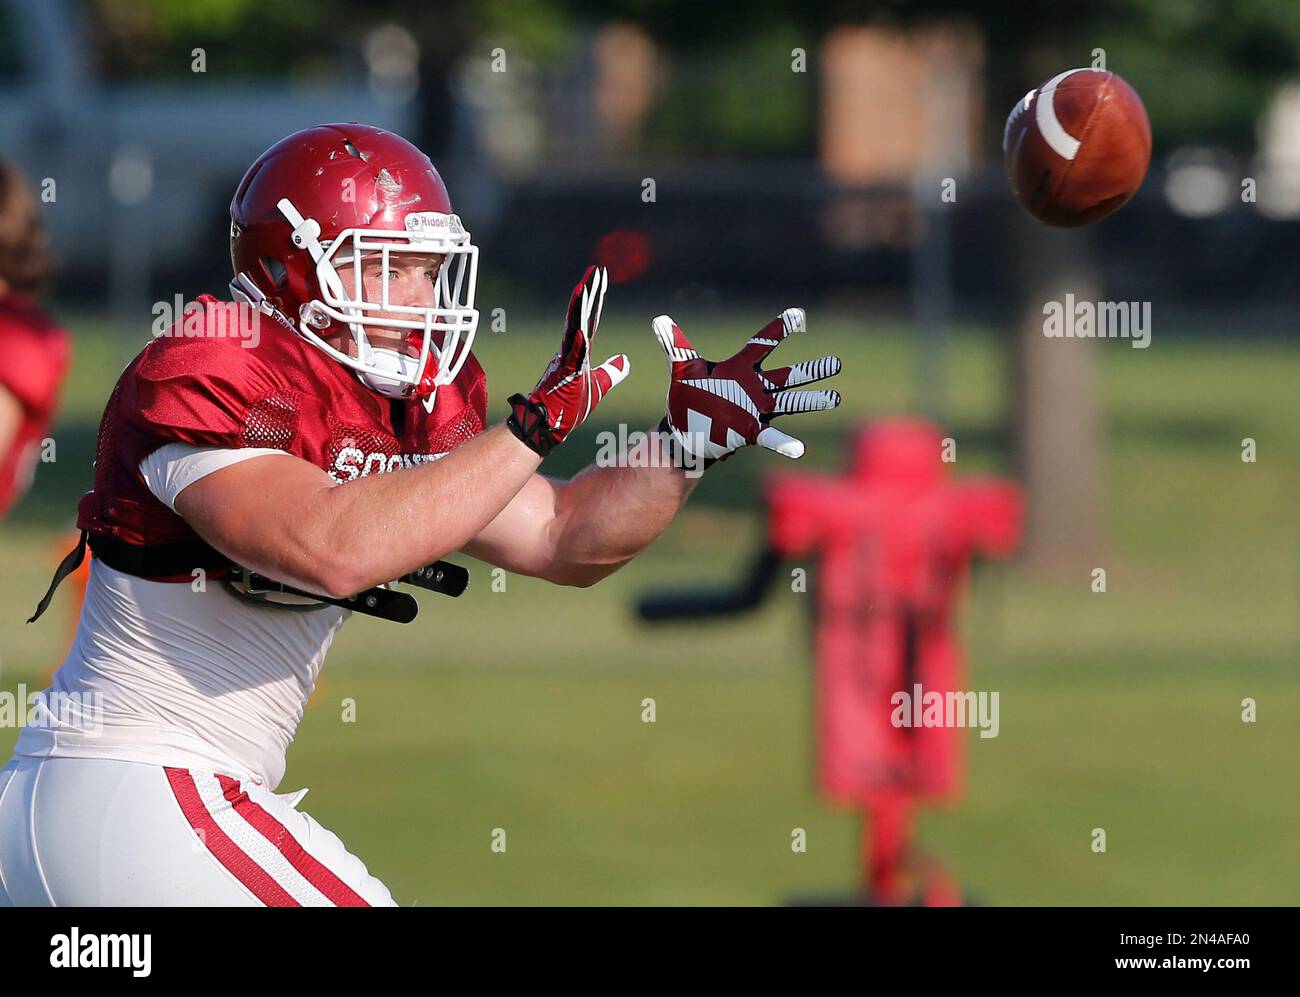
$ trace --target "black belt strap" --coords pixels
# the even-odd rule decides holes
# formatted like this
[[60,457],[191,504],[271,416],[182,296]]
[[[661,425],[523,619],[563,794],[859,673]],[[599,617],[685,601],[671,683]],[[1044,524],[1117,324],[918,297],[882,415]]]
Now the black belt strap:
[[92,534],[88,545],[97,559],[113,569],[139,577],[162,578],[191,575],[197,567],[209,572],[229,569],[230,561],[205,542],[197,539],[172,543],[149,545],[135,545],[105,534]]
[[210,545],[198,540],[159,545],[137,546],[106,535],[92,535],[83,529],[77,546],[64,557],[55,572],[48,589],[27,622],[32,623],[41,617],[47,609],[58,587],[67,576],[77,570],[84,561],[88,544],[95,557],[116,570],[139,577],[167,577],[189,575],[198,566],[209,570],[228,569],[229,565]]
[[84,562],[87,544],[88,532],[83,530],[76,548],[68,553],[62,560],[57,568],[46,592],[39,602],[33,615],[27,620],[28,624],[35,622],[46,610],[57,588],[66,577],[78,568]]

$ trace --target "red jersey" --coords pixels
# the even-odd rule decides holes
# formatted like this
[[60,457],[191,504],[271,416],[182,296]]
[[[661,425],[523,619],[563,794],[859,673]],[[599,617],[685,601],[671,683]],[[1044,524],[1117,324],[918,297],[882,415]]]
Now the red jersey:
[[0,298],[0,378],[0,385],[17,399],[22,410],[22,417],[14,438],[0,455],[0,520],[6,514],[30,483],[41,440],[46,437],[56,411],[60,385],[70,362],[71,348],[67,334],[26,297],[12,293]]
[[163,335],[151,341],[123,372],[106,407],[99,431],[94,490],[79,504],[78,527],[139,546],[198,541],[187,523],[152,494],[139,472],[140,461],[162,445],[175,442],[204,447],[280,449],[315,464],[339,483],[436,459],[484,430],[486,418],[486,377],[471,354],[454,383],[439,388],[431,414],[417,401],[387,399],[361,384],[354,373],[274,319],[262,314],[254,336],[239,333],[236,307],[203,294],[197,306]]

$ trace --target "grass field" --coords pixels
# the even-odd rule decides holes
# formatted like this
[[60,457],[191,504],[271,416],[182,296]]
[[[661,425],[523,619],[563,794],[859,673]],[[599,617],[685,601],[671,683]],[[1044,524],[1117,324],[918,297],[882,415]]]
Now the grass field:
[[[774,903],[798,895],[847,892],[856,877],[857,817],[822,803],[813,790],[805,596],[783,592],[758,616],[724,624],[647,630],[631,619],[630,603],[647,587],[732,578],[758,537],[756,483],[782,459],[751,451],[710,473],[672,530],[637,562],[593,589],[568,591],[514,576],[496,593],[484,568],[458,603],[422,598],[422,619],[407,629],[357,618],[341,634],[290,755],[283,790],[311,786],[305,809],[342,836],[403,903]],[[969,739],[967,793],[959,808],[925,814],[921,836],[981,902],[1003,904],[1280,904],[1299,900],[1300,602],[1296,498],[1300,491],[1299,353],[1289,345],[1223,338],[1211,341],[1099,344],[1105,390],[1108,593],[1091,594],[1087,577],[1035,577],[1014,565],[977,571],[964,612],[972,689],[1000,691],[1001,735]],[[66,594],[37,626],[21,624],[49,578],[56,538],[88,483],[94,426],[114,375],[139,346],[85,324],[57,438],[58,462],[41,468],[33,492],[0,531],[0,689],[41,680],[63,654]],[[907,410],[910,359],[905,331],[813,317],[810,335],[786,346],[787,360],[840,352],[845,406],[834,414],[796,419],[813,467],[836,467],[845,429],[864,418]],[[947,369],[959,472],[1005,470],[1007,365],[992,335],[971,329],[956,337]],[[602,332],[603,352],[628,351],[634,374],[599,410],[600,421],[553,456],[547,472],[567,475],[584,464],[597,431],[623,421],[650,427],[662,413],[663,361],[645,323],[622,323],[611,313]],[[553,348],[549,329],[513,329],[480,339],[496,418],[508,393],[531,385]],[[726,349],[758,325],[738,318],[684,324],[706,356]],[[808,853],[791,853],[790,831],[807,828]],[[1241,723],[1241,700],[1258,700],[1258,723]],[[1244,436],[1258,440],[1258,463],[1240,461]],[[1107,853],[1090,851],[1092,828],[1107,829]],[[640,722],[643,698],[657,700],[657,724]],[[490,850],[491,832],[506,829],[507,852]],[[356,723],[341,722],[342,700],[356,700]],[[0,748],[7,752],[15,732],[0,729]]]

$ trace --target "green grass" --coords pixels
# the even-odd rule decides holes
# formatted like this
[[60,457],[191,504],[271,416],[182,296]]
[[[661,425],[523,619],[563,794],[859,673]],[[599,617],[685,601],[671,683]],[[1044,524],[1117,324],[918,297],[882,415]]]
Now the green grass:
[[[657,545],[613,578],[589,590],[567,590],[516,577],[495,593],[483,568],[459,602],[424,597],[421,621],[405,629],[357,618],[342,632],[293,748],[283,789],[311,786],[305,807],[360,855],[404,903],[761,903],[849,889],[857,872],[858,817],[821,801],[814,789],[805,596],[783,591],[758,615],[724,624],[648,629],[634,623],[629,606],[645,588],[732,578],[759,535],[757,488],[765,473],[787,467],[774,455],[746,452],[707,476],[684,513]],[[969,739],[966,793],[958,807],[925,812],[921,838],[983,903],[1073,904],[1294,903],[1300,883],[1294,762],[1300,751],[1297,606],[1300,545],[1294,498],[1300,491],[1300,423],[1293,398],[1300,358],[1291,346],[1224,339],[1132,348],[1100,343],[1107,437],[1104,490],[1108,593],[1091,594],[1087,577],[1034,576],[1014,564],[978,571],[963,608],[971,688],[1000,692],[1001,735]],[[126,340],[82,334],[53,464],[40,468],[35,490],[1,531],[0,689],[41,679],[63,654],[65,595],[38,626],[21,624],[48,579],[56,536],[87,484],[94,425],[112,379],[134,350]],[[837,467],[845,430],[865,417],[907,410],[910,357],[905,330],[814,317],[809,335],[786,346],[790,359],[839,352],[846,406],[834,414],[790,420],[811,446],[804,468]],[[949,359],[950,430],[959,442],[958,473],[1006,470],[1007,364],[992,336],[971,329],[955,339]],[[663,360],[646,326],[608,316],[601,350],[628,350],[634,374],[596,413],[602,418],[548,461],[549,474],[577,471],[602,427],[654,425],[662,408]],[[480,340],[497,418],[508,393],[531,384],[550,354],[552,329],[524,325]],[[756,325],[677,315],[705,355],[725,350]],[[1258,463],[1239,460],[1244,436],[1258,440]],[[1258,723],[1240,722],[1243,698],[1258,700]],[[808,830],[808,853],[791,853],[793,828]],[[643,699],[655,699],[657,723],[641,723]],[[507,852],[490,850],[493,828],[506,830]],[[342,700],[356,700],[356,723],[341,722]],[[1090,850],[1095,827],[1107,831],[1106,853]]]

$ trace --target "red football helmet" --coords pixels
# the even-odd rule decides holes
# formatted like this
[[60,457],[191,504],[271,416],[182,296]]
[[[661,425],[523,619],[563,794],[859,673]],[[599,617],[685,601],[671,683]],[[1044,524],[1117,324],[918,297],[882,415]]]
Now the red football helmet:
[[[470,352],[479,317],[474,305],[478,251],[452,208],[446,188],[427,156],[401,137],[374,127],[348,123],[323,125],[299,131],[278,142],[256,160],[242,179],[231,203],[232,291],[240,298],[283,319],[311,343],[358,373],[364,384],[389,397],[420,397],[431,410],[436,387],[453,381]],[[398,253],[440,254],[443,258],[438,275],[433,308],[389,304],[388,259]],[[366,327],[409,329],[422,336],[419,358],[369,344]],[[382,295],[379,301],[366,300],[362,286],[362,257],[382,255]],[[356,357],[335,349],[319,335],[337,324],[348,328],[358,348]],[[354,286],[346,288],[336,268],[351,264]]]

